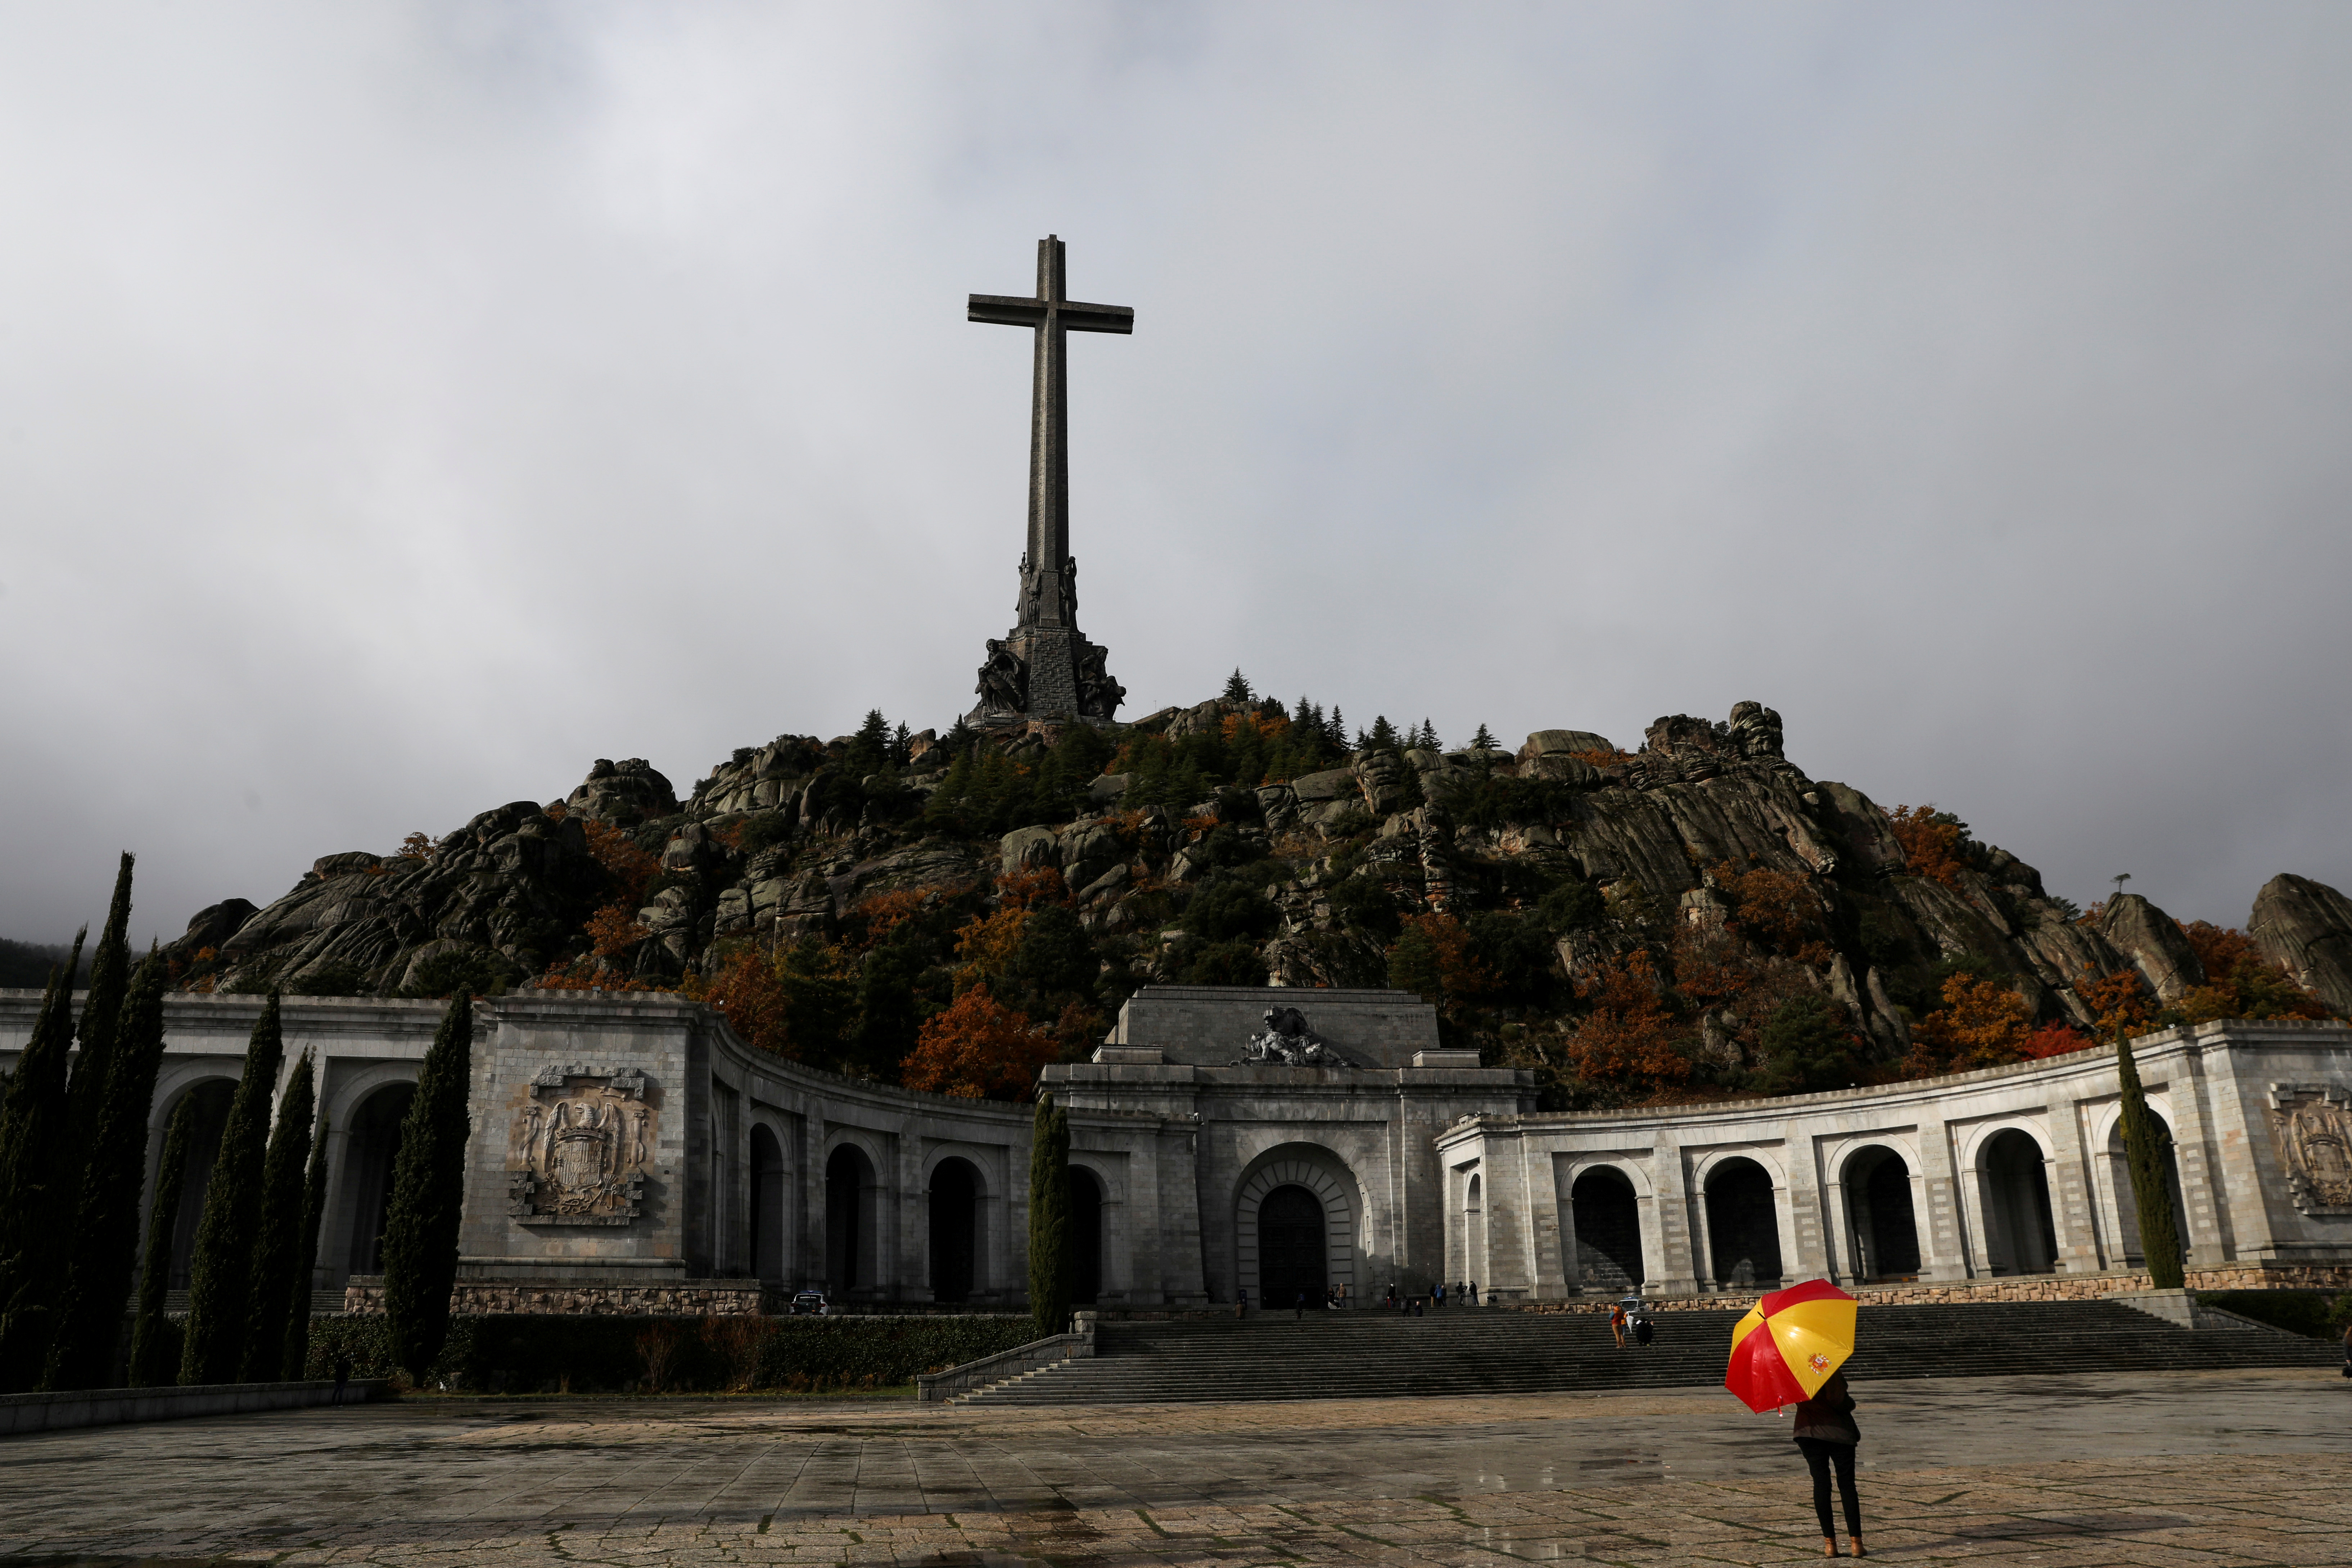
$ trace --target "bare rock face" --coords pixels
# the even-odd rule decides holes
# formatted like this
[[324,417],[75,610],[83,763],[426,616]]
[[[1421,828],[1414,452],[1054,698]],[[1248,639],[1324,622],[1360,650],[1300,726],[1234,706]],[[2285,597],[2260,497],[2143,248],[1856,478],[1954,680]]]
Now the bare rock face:
[[605,872],[589,853],[580,819],[553,820],[533,802],[518,802],[480,815],[420,858],[355,852],[322,857],[289,893],[242,921],[217,946],[226,968],[218,980],[223,990],[278,986],[362,994],[397,988],[408,980],[418,956],[472,949],[491,949],[520,973],[548,962],[592,911],[606,886]]
[[218,949],[258,911],[256,906],[244,899],[230,899],[204,909],[190,920],[185,934],[164,950],[168,957],[178,962],[184,968],[205,949]]
[[2352,1016],[2352,900],[2331,886],[2284,873],[2263,886],[2253,904],[2247,932],[2265,959],[2280,964],[2337,1013]]
[[2140,895],[2119,895],[2108,900],[2095,926],[2109,944],[2129,960],[2161,1002],[2170,1004],[2207,980],[2200,963],[2177,921]]
[[629,759],[616,763],[608,759],[597,759],[585,781],[566,798],[566,808],[572,816],[632,827],[652,818],[674,815],[680,809],[669,781],[643,759]]

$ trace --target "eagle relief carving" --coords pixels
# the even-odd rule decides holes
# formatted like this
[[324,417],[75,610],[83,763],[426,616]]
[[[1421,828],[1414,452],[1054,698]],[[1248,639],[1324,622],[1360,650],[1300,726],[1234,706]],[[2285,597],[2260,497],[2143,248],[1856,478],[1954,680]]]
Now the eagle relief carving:
[[532,1079],[529,1099],[516,1112],[509,1153],[510,1215],[526,1225],[625,1226],[641,1213],[645,1180],[656,1143],[656,1107],[646,1100],[647,1076],[636,1068],[571,1065],[545,1068]]
[[2352,1110],[2344,1089],[2305,1085],[2271,1085],[2272,1128],[2296,1208],[2307,1214],[2352,1214]]

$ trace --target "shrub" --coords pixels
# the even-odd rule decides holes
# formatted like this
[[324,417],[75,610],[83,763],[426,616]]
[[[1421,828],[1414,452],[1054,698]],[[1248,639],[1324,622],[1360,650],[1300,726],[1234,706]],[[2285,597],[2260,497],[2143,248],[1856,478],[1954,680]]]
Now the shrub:
[[1267,984],[1269,971],[1256,949],[1245,941],[1232,941],[1205,944],[1193,956],[1185,975],[1186,984],[1227,986],[1262,986]]
[[1545,893],[1536,906],[1536,919],[1543,928],[1556,936],[1598,925],[1606,915],[1605,904],[1596,887],[1581,878],[1570,878]]
[[[492,948],[479,947],[436,953],[415,967],[414,978],[401,994],[413,998],[446,999],[462,990],[470,995],[500,995],[523,976],[519,967]],[[647,934],[638,928],[638,938]]]
[[1052,1035],[1024,1014],[998,1004],[984,984],[973,984],[946,1009],[921,1023],[915,1050],[901,1062],[901,1080],[907,1087],[961,1098],[1013,1100],[1026,1092],[1042,1067],[1059,1058],[1059,1046]]
[[1276,906],[1265,899],[1262,881],[1247,876],[1232,875],[1214,878],[1196,891],[1179,921],[1183,929],[1212,944],[1263,937],[1271,932],[1280,915]]
[[1859,1081],[1863,1044],[1849,1026],[1843,1010],[1819,993],[1792,996],[1775,1008],[1762,1027],[1759,1041],[1761,1061],[1750,1079],[1750,1088],[1770,1095],[1848,1088]]
[[2294,1290],[2242,1290],[2197,1293],[2199,1302],[2309,1337],[2332,1341],[2339,1338],[2352,1320],[2352,1293],[2332,1295],[2319,1291]]
[[741,824],[737,834],[737,846],[748,856],[791,840],[795,828],[795,822],[781,811],[771,810],[755,813]]
[[1931,803],[1916,807],[1902,805],[1887,815],[1890,829],[1905,854],[1910,873],[1950,886],[1958,884],[1959,874],[1966,867],[1970,844],[1968,825],[1952,814],[1937,811]]

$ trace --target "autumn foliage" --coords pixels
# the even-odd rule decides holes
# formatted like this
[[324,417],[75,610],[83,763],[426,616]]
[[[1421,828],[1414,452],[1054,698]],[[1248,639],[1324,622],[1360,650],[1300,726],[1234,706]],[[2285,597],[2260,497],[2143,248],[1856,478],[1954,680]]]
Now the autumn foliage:
[[926,1020],[919,1027],[917,1048],[900,1063],[901,1079],[908,1087],[961,1098],[1013,1100],[1025,1093],[1042,1068],[1056,1058],[1059,1047],[1052,1033],[1034,1024],[1026,1015],[997,1004],[985,985],[976,984],[964,991],[948,1008]]
[[685,991],[720,1011],[740,1037],[754,1047],[777,1056],[798,1059],[789,1032],[789,994],[774,959],[747,942],[724,950],[708,976],[690,977]]
[[1687,1079],[1691,1069],[1689,1059],[1675,1047],[1673,1019],[1663,1005],[1657,973],[1646,950],[1638,950],[1624,958],[1601,957],[1576,984],[1576,994],[1591,1010],[1569,1031],[1564,1048],[1565,1059],[1575,1074],[1589,1080],[1621,1082],[1654,1090]]
[[1914,1032],[1914,1069],[1927,1074],[1961,1071],[2011,1063],[2025,1058],[2024,1043],[2030,1034],[2031,1011],[2023,996],[1998,981],[1964,972],[1951,974],[1941,986],[1943,1007],[1926,1016]]
[[590,821],[584,826],[589,852],[613,879],[617,897],[615,901],[634,910],[640,903],[646,885],[661,868],[658,858],[637,845],[626,832],[606,822]]
[[1911,873],[1949,886],[1957,885],[1965,865],[1959,850],[1967,832],[1958,819],[1928,804],[1918,806],[1899,805],[1888,815],[1889,827],[1905,854]]
[[2206,973],[2206,984],[2189,992],[2176,1005],[2182,1022],[2194,1023],[2223,1018],[2324,1018],[2329,1016],[2325,1004],[2297,983],[2284,968],[2263,958],[2249,937],[2238,931],[2196,921],[2180,926]]

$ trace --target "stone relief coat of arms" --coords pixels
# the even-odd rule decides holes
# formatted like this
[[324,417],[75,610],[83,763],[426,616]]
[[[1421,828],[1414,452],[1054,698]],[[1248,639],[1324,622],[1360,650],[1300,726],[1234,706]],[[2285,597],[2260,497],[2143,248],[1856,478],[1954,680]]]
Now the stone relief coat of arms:
[[509,1153],[510,1215],[527,1225],[625,1226],[641,1212],[644,1182],[656,1143],[656,1107],[646,1100],[647,1077],[637,1069],[567,1066],[544,1069],[531,1080],[530,1099],[516,1112]]
[[2272,1084],[2272,1127],[2295,1206],[2306,1214],[2352,1214],[2352,1111],[2345,1090],[2315,1086]]

